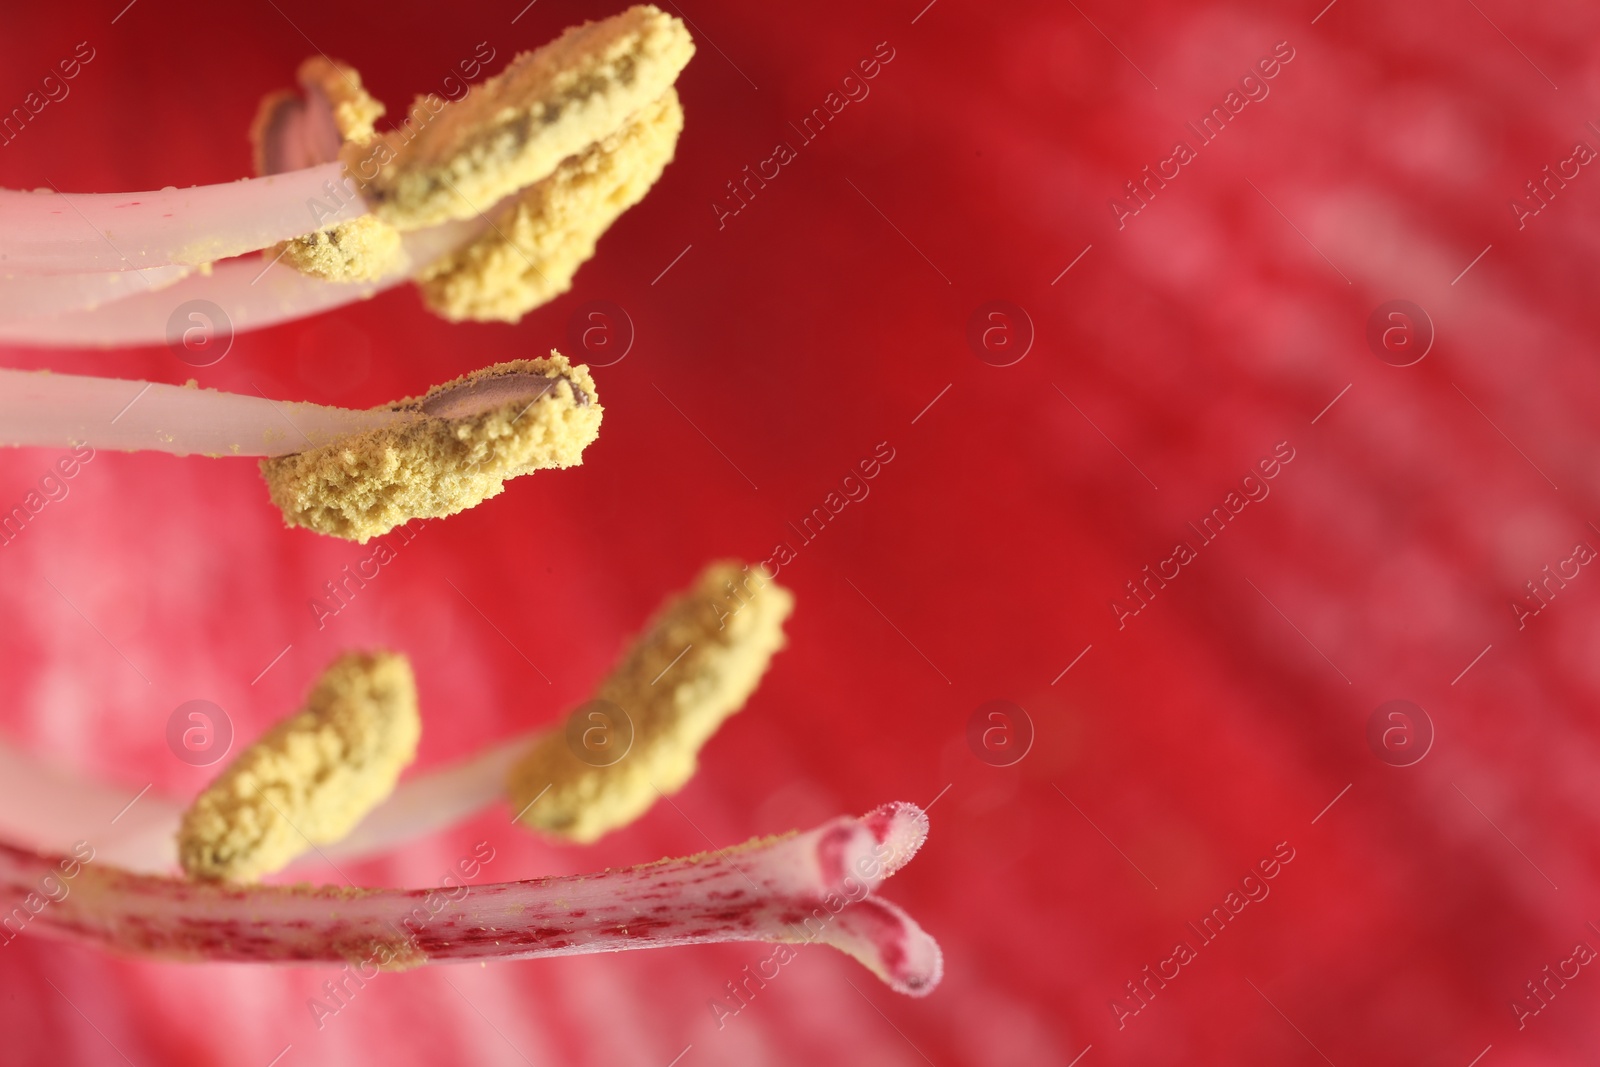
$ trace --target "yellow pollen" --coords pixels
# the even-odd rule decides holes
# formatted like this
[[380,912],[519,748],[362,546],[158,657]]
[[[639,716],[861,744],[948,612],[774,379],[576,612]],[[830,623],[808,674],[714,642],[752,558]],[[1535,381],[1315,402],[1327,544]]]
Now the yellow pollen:
[[[621,128],[633,114],[665,94],[694,53],[694,45],[683,23],[652,6],[640,4],[612,17],[568,29],[562,36],[537,50],[515,56],[502,73],[485,81],[419,129],[399,130],[377,136],[393,163],[381,167],[363,192],[377,215],[405,230],[451,220],[473,218],[503,198],[550,175],[562,161]],[[372,150],[349,144],[341,154],[352,171],[371,170]]]
[[343,655],[326,670],[308,696],[305,708],[282,721],[237,756],[185,811],[178,834],[179,862],[196,879],[250,882],[281,869],[311,847],[338,842],[376,805],[390,794],[402,769],[414,759],[421,729],[414,680],[408,660],[391,652]]
[[425,269],[419,284],[429,308],[450,321],[475,320],[517,321],[527,312],[570,289],[577,269],[594,255],[597,240],[621,214],[642,200],[672,158],[684,117],[675,91],[671,89],[638,112],[619,130],[564,161],[552,174],[530,187],[500,213],[481,239]]
[[[508,798],[523,823],[546,834],[585,844],[638,818],[663,795],[678,791],[696,772],[698,752],[727,718],[741,709],[785,640],[782,627],[793,606],[793,595],[754,569],[723,561],[707,568],[688,591],[665,604],[596,693],[597,701],[579,707],[565,726],[544,734],[508,775]],[[591,732],[599,730],[594,740],[610,744],[631,743],[619,760],[604,754],[604,744],[586,752]],[[627,716],[623,722],[602,722],[616,714],[618,708]]]
[[[395,406],[409,416],[394,425],[351,435],[302,452],[261,461],[271,498],[290,524],[363,543],[411,520],[454,515],[501,493],[508,479],[537,470],[579,465],[583,450],[597,438],[603,412],[588,371],[553,352],[548,360],[522,360],[500,364],[435,387],[422,397]],[[487,396],[489,405],[470,411],[475,395]]]

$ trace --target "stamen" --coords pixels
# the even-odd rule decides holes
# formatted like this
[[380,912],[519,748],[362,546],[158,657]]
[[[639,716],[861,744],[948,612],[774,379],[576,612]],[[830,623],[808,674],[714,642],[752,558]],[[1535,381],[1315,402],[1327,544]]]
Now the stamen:
[[[618,743],[627,727],[629,745],[688,745],[696,734],[711,731],[745,699],[725,681],[730,663],[757,677],[737,685],[753,688],[783,640],[781,628],[792,606],[791,594],[741,567],[726,562],[709,568],[691,593],[668,600],[659,614],[657,625],[637,637],[613,677],[596,691],[630,701],[631,716],[641,705],[625,693],[647,690],[645,733],[637,738],[622,720],[614,723]],[[632,818],[646,809],[668,777],[641,782],[602,775],[584,783],[585,769],[564,763],[560,790],[529,757],[539,747],[574,743],[565,723],[491,744],[463,760],[408,777],[347,836],[322,848],[321,855],[335,859],[369,856],[457,824],[509,798],[530,826],[571,838],[562,828],[606,810],[620,817],[627,786],[648,789]],[[111,784],[42,767],[0,744],[0,836],[44,850],[64,848],[126,801],[124,794]],[[117,862],[138,870],[163,871],[175,862],[173,843],[181,809],[160,795],[142,795],[136,815],[121,823],[118,836],[97,833],[97,847]],[[720,606],[709,613],[727,621],[719,628],[708,623],[696,631],[710,634],[711,652],[685,648],[690,636],[658,624],[695,607],[696,594]],[[587,714],[598,705],[592,700],[570,718],[586,732],[597,724]],[[529,781],[508,783],[513,766],[528,764]],[[578,732],[576,742],[586,754],[601,755],[605,746],[591,752],[584,739],[612,741]],[[695,730],[670,733],[670,723],[701,723]],[[536,789],[537,811],[528,810],[527,792]],[[670,737],[651,740],[666,722]],[[664,716],[652,701],[674,704]],[[729,594],[730,583],[744,584],[737,596]],[[497,379],[475,382],[480,393]],[[692,765],[693,750],[678,753]]]
[[[348,66],[315,56],[299,69],[304,98],[281,92],[266,97],[252,129],[259,179],[180,190],[127,194],[39,194],[0,190],[0,256],[14,280],[49,273],[0,301],[0,340],[47,346],[114,346],[167,342],[172,307],[203,299],[225,309],[231,331],[242,332],[328,310],[398,285],[413,271],[430,278],[429,304],[446,317],[513,320],[570,287],[573,272],[593,254],[595,240],[625,208],[641,198],[669,160],[682,119],[670,86],[695,50],[683,24],[653,7],[639,6],[612,18],[580,26],[535,52],[525,53],[458,102],[427,107],[433,121],[376,135],[372,123],[384,111]],[[497,216],[504,232],[470,255],[429,272],[429,267],[480,235]],[[221,260],[268,249],[266,266]],[[114,277],[144,271],[140,287]],[[190,267],[209,272],[202,277],[182,277]]]
[[943,974],[938,944],[903,911],[868,895],[911,859],[927,835],[927,816],[911,804],[890,804],[859,818],[841,817],[808,832],[757,840],[727,850],[583,876],[415,890],[290,886],[240,886],[133,874],[102,863],[81,863],[0,844],[0,895],[18,900],[33,892],[42,877],[73,870],[69,893],[37,912],[28,927],[135,954],[189,960],[256,962],[347,962],[373,971],[452,961],[553,956],[718,942],[827,943],[857,959],[897,991],[916,996],[931,992]]
[[597,239],[626,211],[643,199],[673,157],[684,116],[675,91],[671,89],[633,116],[620,130],[563,162],[554,172],[519,195],[514,203],[498,213],[493,224],[476,242],[440,259],[423,271],[418,282],[429,308],[450,321],[478,320],[518,321],[525,313],[570,290],[576,270],[594,255]]
[[578,465],[584,449],[596,439],[603,412],[588,371],[552,351],[551,359],[501,363],[436,387],[422,397],[375,409],[360,411],[143,382],[0,369],[0,445],[73,447],[213,456],[267,456],[261,468],[271,497],[290,524],[364,542],[410,520],[449,516],[501,493],[505,480],[537,470]]
[[309,849],[341,839],[392,790],[402,769],[414,760],[421,729],[413,676],[406,658],[389,653],[345,654],[327,669],[309,695],[305,709],[283,721],[233,759],[225,771],[197,797],[185,813],[177,836],[179,861],[191,878],[248,882],[278,870]]
[[[793,608],[793,595],[754,570],[725,561],[708,567],[687,592],[666,604],[590,702],[573,711],[566,728],[547,732],[508,774],[507,789],[512,808],[530,828],[584,844],[636,819],[664,795],[678,791],[696,771],[698,752],[727,718],[741,708],[785,640],[781,627]],[[624,753],[606,749],[631,742]]]
[[597,437],[603,412],[586,367],[575,367],[553,350],[550,359],[515,361],[459,378],[395,409],[409,420],[357,433],[322,446],[261,463],[270,494],[289,523],[363,543],[413,519],[443,517],[461,512],[503,492],[505,480],[542,469],[579,465],[583,451]]

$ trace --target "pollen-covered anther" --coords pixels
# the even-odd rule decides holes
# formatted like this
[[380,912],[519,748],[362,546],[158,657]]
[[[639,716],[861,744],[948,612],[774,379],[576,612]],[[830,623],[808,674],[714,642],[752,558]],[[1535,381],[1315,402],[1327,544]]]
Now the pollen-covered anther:
[[475,242],[425,268],[418,283],[428,307],[447,320],[518,321],[525,313],[570,290],[576,271],[595,254],[597,240],[626,211],[642,200],[672,159],[684,117],[675,91],[671,89],[640,110],[619,130],[562,162],[555,172],[527,189],[493,219],[493,225]]
[[553,351],[549,359],[505,362],[435,387],[423,396],[393,405],[397,421],[289,455],[263,460],[261,467],[271,498],[290,524],[363,543],[413,519],[443,517],[463,511],[501,493],[507,480],[539,469],[564,468],[580,464],[583,450],[597,438],[603,413],[589,372]]
[[400,772],[414,759],[421,729],[414,681],[408,660],[394,653],[345,654],[326,670],[308,696],[305,708],[283,721],[233,759],[225,771],[200,794],[184,814],[178,834],[179,861],[187,874],[196,879],[249,882],[281,869],[307,850],[339,840],[392,791]]
[[264,100],[252,131],[259,174],[344,159],[347,185],[358,189],[375,214],[354,220],[338,220],[266,252],[309,275],[333,281],[374,281],[405,268],[401,232],[494,212],[479,241],[426,268],[420,278],[429,307],[450,320],[513,320],[570,288],[572,276],[594,253],[597,239],[622,213],[642,199],[671,160],[683,117],[671,85],[694,51],[683,23],[650,6],[638,6],[611,18],[579,26],[534,52],[518,54],[505,69],[454,102],[421,96],[399,128],[378,135],[372,125],[384,107],[366,93],[354,68],[315,56],[299,68],[304,100],[279,92]]
[[694,44],[682,22],[649,5],[638,5],[612,17],[575,27],[536,51],[517,55],[500,74],[482,83],[420,128],[404,128],[379,135],[372,147],[348,145],[341,154],[352,173],[372,175],[362,193],[379,216],[403,230],[477,216],[499,200],[549,176],[566,159],[620,130],[633,115],[665,94],[694,53]]
[[678,791],[695,773],[699,751],[729,716],[741,709],[785,640],[782,627],[793,607],[793,596],[755,568],[724,561],[707,567],[690,590],[667,603],[597,691],[595,700],[576,708],[565,727],[545,733],[508,775],[508,798],[524,824],[553,836],[584,844],[633,821],[664,795]]

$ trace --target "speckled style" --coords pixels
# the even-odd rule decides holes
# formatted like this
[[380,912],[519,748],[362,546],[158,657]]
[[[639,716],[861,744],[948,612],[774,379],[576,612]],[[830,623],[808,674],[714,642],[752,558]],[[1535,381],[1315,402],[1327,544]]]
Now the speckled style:
[[[755,840],[729,850],[588,875],[433,889],[370,889],[298,886],[242,886],[139,875],[94,863],[83,863],[68,895],[33,912],[29,927],[138,955],[188,960],[259,962],[348,962],[380,970],[451,961],[540,957],[731,941],[824,943],[850,954],[897,991],[920,996],[932,991],[943,973],[939,945],[901,910],[868,895],[912,858],[927,836],[927,815],[911,804],[889,804],[860,817],[841,817],[808,832]],[[0,899],[28,899],[43,876],[57,872],[59,859],[0,844]]]

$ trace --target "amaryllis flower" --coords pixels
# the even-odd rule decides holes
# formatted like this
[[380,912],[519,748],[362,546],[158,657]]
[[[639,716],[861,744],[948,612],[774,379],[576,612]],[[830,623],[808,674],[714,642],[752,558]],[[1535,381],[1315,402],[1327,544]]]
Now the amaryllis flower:
[[[786,643],[748,707],[708,740],[684,788],[592,844],[559,844],[514,825],[508,803],[446,827],[419,805],[378,852],[308,854],[274,882],[435,890],[442,913],[462,887],[580,874],[700,853],[908,800],[928,812],[929,839],[888,894],[943,946],[944,982],[926,998],[901,997],[840,952],[752,942],[396,970],[360,951],[337,963],[163,962],[26,929],[0,949],[0,1017],[8,1063],[280,1063],[1519,1064],[1582,1062],[1593,1042],[1598,731],[1594,316],[1596,24],[1592,12],[1485,2],[973,6],[920,0],[902,7],[764,12],[719,3],[680,11],[698,50],[677,84],[684,132],[651,194],[615,222],[565,294],[509,323],[445,322],[408,287],[237,336],[221,361],[196,369],[181,341],[110,350],[6,346],[4,363],[368,410],[492,364],[560,352],[591,369],[607,414],[581,468],[520,479],[474,509],[358,544],[283,525],[251,461],[31,447],[0,452],[0,663],[7,684],[0,794],[8,840],[67,842],[51,867],[6,851],[3,865],[62,909],[132,905],[143,884],[102,878],[95,830],[124,846],[221,769],[184,762],[184,729],[226,730],[236,753],[298,705],[321,668],[352,649],[393,649],[411,659],[424,731],[402,789],[579,709],[659,600],[719,558],[758,562],[796,597]],[[458,77],[483,46],[506,58],[602,11],[535,3],[459,11],[403,4],[360,15],[279,0],[256,11],[116,0],[77,12],[19,8],[0,36],[0,187],[90,193],[231,182],[252,172],[251,121],[309,56],[348,63],[390,108]],[[35,297],[28,278],[8,277],[8,322]]]

